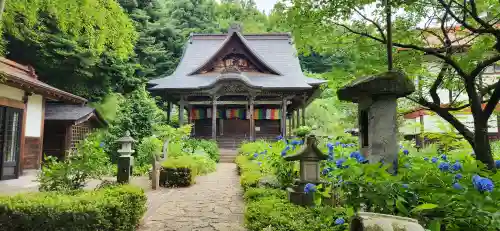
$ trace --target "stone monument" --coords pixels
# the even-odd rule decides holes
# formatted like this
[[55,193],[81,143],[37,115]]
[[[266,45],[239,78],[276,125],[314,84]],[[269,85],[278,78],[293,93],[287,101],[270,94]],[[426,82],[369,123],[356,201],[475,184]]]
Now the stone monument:
[[409,218],[383,214],[363,212],[359,212],[359,213],[351,219],[350,231],[424,231],[425,229],[419,224],[417,220]]
[[118,158],[118,162],[117,166],[118,170],[117,175],[117,182],[120,183],[129,183],[132,172],[133,162],[134,158],[130,155],[135,152],[132,148],[132,146],[135,141],[130,135],[130,131],[126,131],[125,136],[117,140],[118,143],[121,143],[122,146],[120,150],[118,150],[118,153],[120,153],[120,157]]
[[337,94],[340,100],[353,102],[358,104],[359,140],[360,151],[370,163],[384,162],[385,163],[397,163],[398,149],[398,143],[396,139],[397,131],[397,99],[411,94],[415,89],[413,82],[402,73],[395,71],[391,71],[378,75],[358,78],[337,91]]
[[290,202],[299,205],[304,205],[309,206],[314,205],[313,193],[305,193],[304,190],[305,186],[309,183],[316,185],[322,183],[320,177],[320,170],[319,161],[328,159],[328,156],[322,153],[317,146],[317,141],[315,135],[311,135],[307,137],[306,144],[302,149],[298,151],[295,155],[287,156],[284,159],[288,161],[293,161],[300,160],[300,178],[297,182],[297,186],[288,189],[289,194],[288,195]]

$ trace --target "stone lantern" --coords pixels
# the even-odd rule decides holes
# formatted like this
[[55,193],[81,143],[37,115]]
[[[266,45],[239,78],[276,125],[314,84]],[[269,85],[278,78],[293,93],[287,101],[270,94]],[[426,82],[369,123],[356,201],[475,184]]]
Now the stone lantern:
[[[374,163],[383,162],[389,164],[397,163],[398,149],[398,143],[396,138],[397,132],[397,99],[411,94],[415,89],[413,82],[409,79],[403,73],[395,71],[391,71],[378,75],[358,78],[337,91],[337,94],[340,100],[353,102],[358,104],[359,140],[360,151],[370,163]],[[395,171],[397,165],[394,165],[393,171]]]
[[306,144],[297,154],[285,157],[284,159],[288,161],[293,161],[300,160],[300,179],[297,181],[298,185],[292,188],[288,189],[289,193],[289,200],[293,203],[299,205],[313,205],[314,201],[313,194],[304,192],[305,185],[309,183],[316,184],[322,183],[320,176],[320,170],[319,161],[328,159],[328,156],[322,153],[317,146],[317,141],[315,135],[311,135],[307,137]]
[[389,215],[385,214],[372,213],[364,212],[360,212],[351,219],[350,231],[409,231],[424,231],[425,229],[419,224],[417,220],[409,218]]
[[121,144],[121,149],[117,150],[120,155],[118,159],[118,165],[117,182],[120,183],[128,183],[132,174],[133,161],[134,157],[130,155],[135,152],[132,148],[132,146],[135,141],[130,135],[130,131],[126,131],[125,136],[117,140],[117,142]]

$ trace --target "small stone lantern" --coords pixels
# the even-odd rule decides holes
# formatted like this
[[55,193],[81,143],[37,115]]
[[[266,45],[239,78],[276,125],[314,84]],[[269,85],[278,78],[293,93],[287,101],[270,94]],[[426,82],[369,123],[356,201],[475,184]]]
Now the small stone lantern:
[[132,174],[133,160],[135,159],[130,155],[135,152],[132,148],[132,146],[135,141],[130,135],[130,131],[126,131],[125,136],[117,140],[118,143],[121,143],[122,148],[118,150],[118,153],[120,153],[120,157],[118,159],[118,165],[117,182],[120,183],[128,183]]
[[299,205],[304,205],[309,206],[314,205],[313,193],[306,194],[304,191],[305,185],[309,183],[315,184],[324,183],[321,182],[319,161],[328,159],[328,156],[322,153],[317,146],[317,141],[315,135],[311,135],[307,137],[307,138],[305,147],[300,150],[297,154],[285,157],[284,159],[288,161],[293,161],[300,160],[300,179],[297,181],[298,185],[292,188],[288,188],[289,194],[289,198],[290,202]]
[[[350,101],[358,104],[359,140],[361,153],[368,159],[370,163],[377,163],[383,161],[384,163],[391,164],[397,163],[398,149],[398,143],[396,138],[397,132],[397,99],[411,94],[415,89],[413,82],[409,79],[403,73],[395,71],[390,71],[379,75],[358,78],[337,91],[337,94],[340,100]],[[394,164],[394,172],[396,166]]]

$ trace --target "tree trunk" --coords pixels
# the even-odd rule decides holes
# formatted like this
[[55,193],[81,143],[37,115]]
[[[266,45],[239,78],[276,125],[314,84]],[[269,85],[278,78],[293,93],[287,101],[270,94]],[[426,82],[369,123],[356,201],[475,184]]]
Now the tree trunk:
[[486,165],[490,169],[494,169],[495,165],[491,150],[490,143],[488,136],[487,118],[484,120],[475,120],[474,125],[475,130],[474,135],[474,142],[473,149],[476,155],[476,159],[480,161]]

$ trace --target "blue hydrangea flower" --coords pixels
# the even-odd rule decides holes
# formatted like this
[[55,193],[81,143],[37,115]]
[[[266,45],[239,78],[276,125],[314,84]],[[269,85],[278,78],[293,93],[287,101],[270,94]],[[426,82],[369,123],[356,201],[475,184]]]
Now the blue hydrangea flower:
[[409,155],[409,151],[406,149],[404,149],[403,152],[404,155]]
[[337,141],[335,144],[335,146],[338,146],[342,144],[340,141]]
[[343,225],[345,222],[346,221],[342,218],[337,218],[335,221],[335,225]]
[[462,164],[458,161],[457,161],[452,165],[452,169],[455,171],[458,171],[462,169]]
[[490,179],[478,176],[479,175],[475,175],[472,180],[473,182],[474,187],[480,192],[492,192],[494,188],[494,184],[493,183]]
[[259,154],[258,153],[254,153],[253,157],[256,158],[258,158]]
[[324,170],[323,168],[322,175],[328,175],[331,170],[331,168],[325,168]]
[[326,143],[328,144],[326,145],[328,149],[329,150],[333,150],[334,148],[334,144],[330,143]]
[[449,171],[450,167],[450,164],[447,162],[441,162],[438,167],[442,172],[445,172]]
[[292,140],[291,145],[296,146],[296,145],[300,145],[300,141],[298,140]]
[[428,161],[430,159],[428,157],[424,157],[424,161]]
[[399,147],[399,149],[403,149],[404,148],[403,145],[400,144]]
[[312,192],[316,192],[316,185],[315,185],[311,183],[307,183],[304,188],[304,191],[306,194]]
[[496,168],[500,168],[500,160],[496,160],[495,163]]
[[280,135],[276,137],[276,140],[282,140],[284,138],[282,137],[284,136]]
[[105,146],[104,142],[101,142],[99,145],[101,148]]
[[460,173],[459,173],[455,175],[455,177],[458,181],[459,180],[463,178],[463,175]]
[[437,157],[433,157],[431,161],[432,163],[436,163],[438,160],[438,158]]
[[283,157],[287,155],[287,151],[286,150],[282,150],[281,153],[282,158]]
[[454,183],[453,186],[454,189],[461,190],[463,189],[462,185],[461,185],[458,183]]
[[447,156],[444,154],[442,154],[441,157],[441,159],[446,161],[447,160]]
[[409,185],[407,184],[402,184],[402,187],[408,189],[409,187]]
[[342,166],[345,161],[345,159],[341,158],[343,159],[338,159],[336,162],[336,164],[337,168],[341,168],[344,166]]

